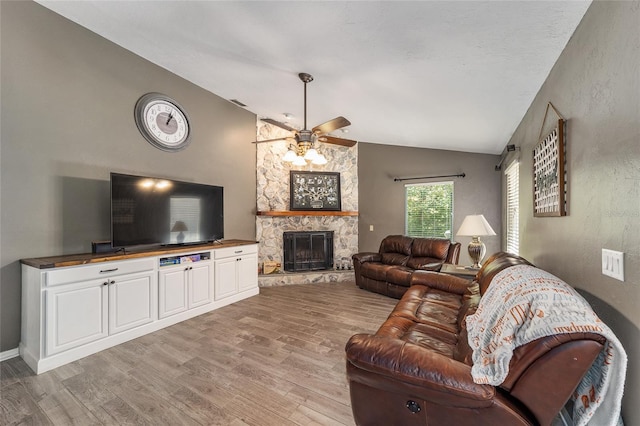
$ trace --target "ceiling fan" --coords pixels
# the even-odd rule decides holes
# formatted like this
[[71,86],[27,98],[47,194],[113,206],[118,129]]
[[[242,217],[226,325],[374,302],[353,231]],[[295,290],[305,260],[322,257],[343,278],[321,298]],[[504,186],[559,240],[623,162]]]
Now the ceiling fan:
[[295,141],[295,147],[299,156],[304,156],[306,152],[312,148],[316,141],[348,147],[353,146],[358,142],[350,139],[338,138],[327,134],[333,131],[351,125],[350,121],[345,118],[340,116],[314,127],[310,130],[307,129],[307,83],[313,82],[313,76],[307,73],[298,73],[300,79],[304,84],[304,128],[300,130],[291,127],[281,122],[268,118],[261,119],[265,122],[276,126],[288,131],[294,132],[294,136],[288,138],[284,137],[266,140],[256,141],[253,143],[261,143],[288,140]]

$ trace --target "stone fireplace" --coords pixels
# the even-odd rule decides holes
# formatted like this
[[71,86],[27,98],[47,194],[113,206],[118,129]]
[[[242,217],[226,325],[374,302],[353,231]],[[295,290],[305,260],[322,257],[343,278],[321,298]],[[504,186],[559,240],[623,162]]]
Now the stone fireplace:
[[[284,233],[304,231],[333,231],[333,264],[345,267],[351,264],[351,255],[358,251],[358,215],[340,215],[330,214],[342,212],[313,212],[312,216],[296,213],[286,214],[289,209],[289,176],[291,170],[340,172],[341,206],[343,212],[358,212],[357,145],[351,148],[328,144],[319,144],[319,149],[328,161],[327,165],[298,168],[282,161],[282,156],[287,152],[288,144],[284,141],[256,144],[257,154],[257,212],[276,211],[285,213],[277,216],[263,215],[256,215],[256,239],[259,243],[259,262],[270,261],[281,262],[284,270]],[[259,276],[259,286],[307,283],[325,281],[353,281],[353,272],[332,269],[324,271],[287,273]],[[290,135],[286,131],[258,120],[257,124],[258,140],[271,139]]]

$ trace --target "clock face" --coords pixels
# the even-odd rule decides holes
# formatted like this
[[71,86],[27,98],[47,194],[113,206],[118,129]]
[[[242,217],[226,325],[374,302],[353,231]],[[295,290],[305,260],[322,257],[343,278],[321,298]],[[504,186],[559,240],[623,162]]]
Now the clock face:
[[178,151],[186,148],[190,141],[190,127],[188,117],[182,108],[173,100],[163,95],[156,93],[149,93],[140,98],[136,104],[135,113],[136,123],[141,133],[151,144],[160,149],[167,151]]

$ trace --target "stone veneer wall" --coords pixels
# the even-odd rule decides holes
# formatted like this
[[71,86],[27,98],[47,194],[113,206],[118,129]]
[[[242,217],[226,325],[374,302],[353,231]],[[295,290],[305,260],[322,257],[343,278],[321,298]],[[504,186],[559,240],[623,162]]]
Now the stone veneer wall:
[[[358,211],[358,202],[357,146],[349,148],[331,144],[319,143],[317,148],[328,160],[327,165],[317,166],[296,167],[281,160],[288,147],[288,142],[284,141],[257,144],[256,178],[257,182],[257,211],[289,211],[289,171],[294,170],[340,172],[341,206],[343,211]],[[351,255],[358,251],[358,217],[326,216],[290,216],[280,217],[256,216],[256,239],[259,243],[259,263],[269,260],[283,262],[283,231],[299,231],[334,230],[334,264],[351,264]],[[296,274],[294,278],[286,277],[290,274],[280,274],[276,277],[268,276],[261,276],[259,282],[261,286],[315,282],[322,280],[331,281],[353,280],[353,273],[328,271],[324,273],[319,272]],[[291,133],[257,119],[257,140],[263,140],[292,135]]]

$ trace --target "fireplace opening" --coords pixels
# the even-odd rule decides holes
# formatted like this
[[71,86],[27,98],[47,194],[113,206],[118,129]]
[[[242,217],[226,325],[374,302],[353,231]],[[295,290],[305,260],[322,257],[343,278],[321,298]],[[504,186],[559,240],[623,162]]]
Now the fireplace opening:
[[333,268],[333,231],[288,231],[283,234],[284,256],[284,270],[291,272],[327,270]]

